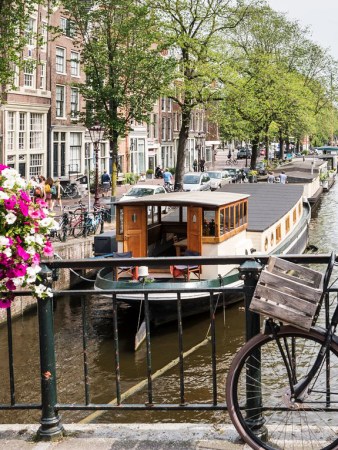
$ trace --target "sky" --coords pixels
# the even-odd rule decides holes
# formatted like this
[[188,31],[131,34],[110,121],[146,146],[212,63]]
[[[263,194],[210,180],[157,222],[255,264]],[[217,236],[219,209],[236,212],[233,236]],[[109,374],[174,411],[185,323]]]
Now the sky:
[[331,55],[338,61],[338,0],[267,0],[268,4],[275,10],[287,13],[287,17],[290,19],[299,21],[302,26],[310,26],[312,33],[311,39],[322,47],[328,49]]

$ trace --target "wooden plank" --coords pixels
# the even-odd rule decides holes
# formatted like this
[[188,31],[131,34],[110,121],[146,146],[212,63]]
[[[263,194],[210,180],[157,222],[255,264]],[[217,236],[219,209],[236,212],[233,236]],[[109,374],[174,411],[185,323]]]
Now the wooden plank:
[[[303,283],[307,285],[312,286],[316,288],[320,288],[322,284],[323,274],[319,272],[297,264],[272,256],[269,259],[267,267],[268,271],[276,273],[277,271],[280,276],[297,278]],[[293,271],[296,273],[294,275],[286,274],[287,271]]]
[[313,318],[297,312],[286,309],[282,307],[276,309],[276,305],[272,304],[267,301],[263,301],[254,297],[252,300],[250,307],[250,310],[263,314],[269,317],[272,317],[287,323],[296,325],[298,327],[307,330],[309,330],[312,324]]
[[267,299],[271,302],[275,304],[277,309],[281,305],[287,306],[290,310],[294,310],[300,312],[304,314],[313,316],[317,309],[317,303],[312,303],[308,301],[268,287],[257,284],[254,295],[256,297],[262,297],[263,299]]
[[283,291],[286,289],[288,293],[297,297],[305,299],[313,303],[317,303],[322,295],[322,291],[308,286],[300,283],[298,279],[295,281],[288,278],[281,277],[279,274],[273,273],[263,270],[260,275],[259,282],[260,285],[265,284],[269,287],[279,290],[283,289]]

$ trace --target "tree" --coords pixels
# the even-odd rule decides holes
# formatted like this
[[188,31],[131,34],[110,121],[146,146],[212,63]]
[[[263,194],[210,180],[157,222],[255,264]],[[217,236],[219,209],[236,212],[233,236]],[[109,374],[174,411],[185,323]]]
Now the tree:
[[160,22],[163,39],[163,45],[173,50],[177,61],[176,82],[167,90],[167,95],[175,101],[181,109],[182,122],[179,132],[175,178],[175,189],[181,189],[184,172],[186,149],[186,144],[188,139],[192,112],[194,108],[201,107],[222,99],[220,86],[219,82],[223,64],[217,51],[220,37],[228,29],[234,29],[247,13],[244,0],[197,0],[193,2],[189,0],[150,0]]
[[14,88],[13,83],[15,71],[23,67],[24,62],[22,56],[22,52],[28,41],[35,34],[34,30],[28,28],[29,19],[37,6],[43,2],[31,0],[1,0],[0,3],[0,106],[3,101],[4,96],[8,90]]
[[134,0],[100,0],[94,3],[71,0],[64,0],[63,5],[68,11],[75,28],[77,37],[76,41],[81,53],[86,78],[86,82],[78,85],[80,91],[87,102],[87,109],[85,114],[79,116],[88,128],[95,123],[99,123],[105,130],[105,137],[110,140],[110,150],[113,162],[112,175],[112,196],[116,196],[118,144],[119,138],[125,136],[130,129],[130,121],[146,122],[156,100],[165,86],[169,84],[173,70],[173,64],[170,59],[162,56],[161,49],[157,44],[159,37],[154,16],[147,5]]

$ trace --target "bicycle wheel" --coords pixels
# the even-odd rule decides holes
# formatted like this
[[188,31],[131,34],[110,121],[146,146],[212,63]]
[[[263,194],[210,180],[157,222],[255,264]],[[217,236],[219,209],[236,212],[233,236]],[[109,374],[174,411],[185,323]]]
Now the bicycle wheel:
[[79,208],[78,210],[75,210],[73,214],[72,214],[70,226],[71,226],[73,236],[75,237],[79,237],[83,235],[84,233],[85,224],[83,215],[83,211]]
[[[238,432],[247,444],[254,449],[334,449],[338,448],[338,343],[332,343],[321,367],[311,383],[302,403],[292,403],[289,398],[289,384],[286,369],[275,339],[268,335],[258,335],[249,341],[236,355],[229,370],[226,387],[226,397],[229,415]],[[323,335],[318,331],[312,330],[308,333],[290,326],[281,328],[279,334],[284,350],[289,352],[290,367],[295,383],[308,373],[324,340]],[[262,365],[259,370],[259,357]],[[264,426],[258,430],[260,425]]]
[[74,197],[78,196],[78,190],[76,185],[70,184],[68,185],[67,185],[64,191],[65,196],[66,195],[70,198],[76,198]]

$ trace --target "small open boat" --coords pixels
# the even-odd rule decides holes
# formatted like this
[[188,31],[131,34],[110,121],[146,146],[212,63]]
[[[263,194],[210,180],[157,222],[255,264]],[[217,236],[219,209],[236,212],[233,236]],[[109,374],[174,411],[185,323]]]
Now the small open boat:
[[[282,185],[252,184],[229,185],[216,192],[180,192],[163,195],[159,194],[125,201],[117,204],[116,233],[118,252],[132,252],[132,257],[163,257],[193,254],[204,256],[228,256],[232,255],[298,253],[303,252],[307,244],[310,207],[308,203],[303,203],[303,187],[298,185]],[[191,266],[198,268],[190,273],[180,265],[168,267],[163,266],[146,268],[146,275],[154,281],[148,284],[146,289],[155,290],[168,288],[167,292],[148,294],[151,319],[156,324],[173,320],[176,316],[176,293],[171,293],[169,288],[181,289],[182,309],[183,316],[196,314],[209,309],[209,294],[199,292],[200,289],[221,286],[240,286],[238,268],[233,265]],[[137,308],[144,297],[144,266],[141,273],[130,272],[127,277],[120,276],[116,280],[116,273],[110,269],[103,269],[98,273],[94,287],[100,291],[118,289],[117,298]],[[224,302],[228,304],[241,299],[229,295]],[[194,292],[183,292],[190,289]]]

